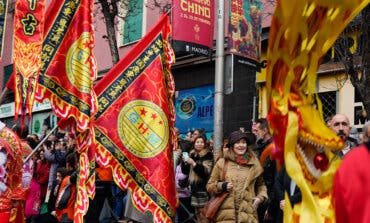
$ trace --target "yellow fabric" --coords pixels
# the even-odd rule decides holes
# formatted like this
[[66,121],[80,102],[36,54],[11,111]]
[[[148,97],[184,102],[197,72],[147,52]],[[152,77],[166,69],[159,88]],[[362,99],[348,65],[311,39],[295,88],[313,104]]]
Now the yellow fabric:
[[[338,150],[343,147],[343,142],[327,127],[323,121],[321,104],[316,94],[317,71],[322,58],[333,44],[339,35],[356,14],[368,4],[370,0],[340,0],[336,1],[320,0],[282,0],[277,3],[271,26],[267,58],[268,62],[266,78],[267,93],[269,110],[268,117],[270,126],[275,139],[275,144],[279,150],[283,152],[287,172],[296,183],[302,193],[302,202],[292,208],[288,201],[285,205],[284,222],[318,223],[323,222],[335,222],[333,206],[331,202],[331,198],[333,177],[340,162],[329,149]],[[323,152],[329,160],[329,168],[318,177],[311,174],[299,153],[297,145],[299,138],[307,139],[325,147]],[[304,148],[314,152],[319,153],[312,144],[306,144]]]

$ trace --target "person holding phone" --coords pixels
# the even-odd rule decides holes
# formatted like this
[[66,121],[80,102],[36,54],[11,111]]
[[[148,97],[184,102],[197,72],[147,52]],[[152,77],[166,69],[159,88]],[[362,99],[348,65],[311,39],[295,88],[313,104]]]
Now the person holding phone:
[[185,163],[189,157],[189,156],[188,152],[181,152],[181,150],[176,152],[180,153],[179,154],[178,162],[175,169],[175,178],[177,194],[180,202],[179,206],[176,210],[176,223],[180,223],[193,222],[191,219],[194,214],[194,209],[191,205],[191,194],[189,180],[189,175],[182,172],[182,166],[186,164]]
[[188,152],[184,152],[182,153],[184,161],[186,162],[188,160],[189,156]]
[[189,158],[185,158],[184,153],[183,158],[184,163],[181,167],[183,173],[189,175],[189,182],[191,190],[191,204],[194,208],[197,219],[198,222],[207,223],[208,221],[206,217],[201,213],[201,209],[207,204],[209,197],[206,188],[207,183],[211,173],[213,166],[213,155],[208,146],[207,141],[204,135],[200,135],[195,138],[193,145],[193,149],[189,152]]

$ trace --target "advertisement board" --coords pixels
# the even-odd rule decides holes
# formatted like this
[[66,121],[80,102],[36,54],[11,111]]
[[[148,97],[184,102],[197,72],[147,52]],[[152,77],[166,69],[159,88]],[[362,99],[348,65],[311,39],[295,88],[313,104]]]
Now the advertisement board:
[[208,132],[213,132],[214,112],[214,85],[208,85],[201,87],[195,88],[179,91],[177,97],[175,101],[176,111],[176,121],[175,126],[179,129],[181,134],[186,134],[189,130],[193,130],[199,128],[204,128]]
[[263,9],[261,1],[257,0],[229,0],[229,20],[227,38],[228,41],[227,52],[233,54],[245,57],[256,61],[260,61],[261,53],[261,43],[262,21]]
[[210,56],[210,50],[213,46],[214,20],[214,0],[173,0],[172,3],[173,7],[172,12],[172,38],[173,40],[172,45],[176,53],[181,52],[205,56]]

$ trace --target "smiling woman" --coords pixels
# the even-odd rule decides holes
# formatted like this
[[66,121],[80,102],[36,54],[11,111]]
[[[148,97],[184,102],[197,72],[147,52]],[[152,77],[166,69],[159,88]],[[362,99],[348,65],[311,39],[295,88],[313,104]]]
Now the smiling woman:
[[[263,180],[263,170],[258,159],[256,157],[248,148],[248,144],[250,144],[249,138],[246,133],[239,131],[235,131],[230,134],[229,141],[229,149],[225,154],[224,158],[219,159],[215,165],[207,185],[207,191],[211,194],[216,196],[221,193],[226,191],[230,192],[228,196],[220,207],[216,217],[215,222],[258,222],[257,211],[258,206],[267,199],[267,190]],[[221,180],[222,171],[226,162],[227,159],[227,170],[225,180]]]

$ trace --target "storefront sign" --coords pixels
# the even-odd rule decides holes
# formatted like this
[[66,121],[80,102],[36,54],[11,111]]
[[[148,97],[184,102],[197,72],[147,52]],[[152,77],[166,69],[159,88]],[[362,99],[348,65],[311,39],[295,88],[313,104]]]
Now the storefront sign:
[[213,47],[214,14],[214,0],[173,0],[172,21],[172,29],[173,47],[176,52],[184,52],[192,54],[202,55],[208,57],[210,54],[210,48]]
[[[0,106],[0,119],[4,118],[13,117],[14,117],[15,113],[14,107],[15,105],[15,103],[13,102],[11,103],[4,104]],[[48,110],[52,109],[51,108],[50,102],[47,100],[43,103],[35,102],[33,108],[33,112],[38,112]]]

